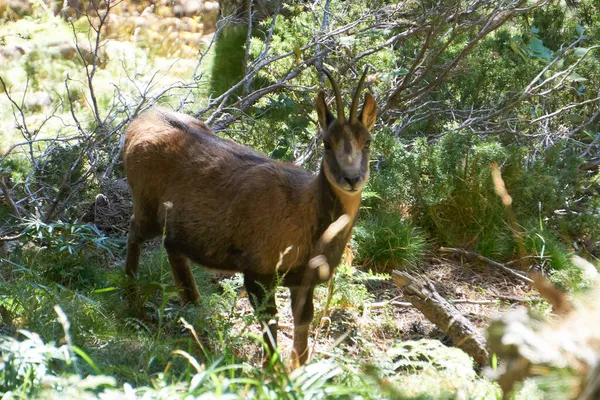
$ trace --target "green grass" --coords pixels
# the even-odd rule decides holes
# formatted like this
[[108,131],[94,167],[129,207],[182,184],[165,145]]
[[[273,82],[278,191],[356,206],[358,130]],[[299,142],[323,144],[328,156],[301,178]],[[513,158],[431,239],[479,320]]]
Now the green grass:
[[372,213],[362,220],[355,229],[354,240],[356,244],[357,262],[378,272],[389,272],[393,269],[414,267],[423,261],[427,248],[427,240],[416,225],[407,218],[403,218],[397,213],[389,213]]
[[[60,252],[55,244],[48,242],[44,248],[33,242],[23,243],[7,258],[1,260],[0,305],[8,309],[12,322],[1,326],[12,331],[8,336],[0,336],[0,390],[11,390],[17,398],[54,398],[58,396],[93,397],[99,392],[124,394],[125,387],[149,398],[183,398],[187,395],[205,395],[228,394],[237,398],[351,398],[359,394],[366,398],[425,398],[419,393],[405,389],[404,379],[410,379],[415,386],[421,377],[427,382],[432,371],[445,369],[438,362],[420,361],[427,368],[415,369],[415,376],[400,378],[394,375],[394,387],[381,383],[390,378],[382,370],[390,356],[374,345],[372,337],[376,329],[386,329],[386,321],[374,320],[366,324],[357,321],[364,304],[374,300],[362,281],[380,278],[343,264],[336,276],[334,296],[331,303],[332,331],[347,332],[348,340],[329,350],[335,355],[331,360],[318,356],[310,365],[290,373],[278,358],[266,369],[261,368],[258,353],[262,343],[256,332],[256,320],[253,314],[240,315],[238,309],[242,290],[239,277],[216,281],[209,272],[199,268],[193,269],[202,298],[197,307],[181,307],[164,251],[159,249],[145,251],[141,261],[140,277],[137,284],[144,301],[144,319],[136,318],[123,300],[123,289],[129,282],[121,267],[116,265],[106,247],[92,247],[95,237],[85,237],[78,246],[85,248],[86,258],[75,252]],[[463,366],[472,370],[459,381],[438,390],[448,399],[460,387],[472,387],[474,373],[469,361]],[[68,317],[71,343],[65,341],[65,328],[58,317],[55,306],[59,306]],[[316,314],[320,315],[327,289],[321,285],[316,292]],[[354,343],[360,343],[358,358],[346,355],[346,346],[354,347]],[[356,315],[355,322],[339,322],[334,315]],[[117,257],[123,257],[123,247],[110,250]],[[56,276],[72,276],[61,284],[55,282]],[[366,373],[369,365],[379,365],[373,372]],[[437,351],[433,348],[428,357],[435,360]],[[493,388],[492,382],[479,379],[481,383]],[[27,330],[15,335],[16,328]],[[81,271],[94,271],[88,277]]]

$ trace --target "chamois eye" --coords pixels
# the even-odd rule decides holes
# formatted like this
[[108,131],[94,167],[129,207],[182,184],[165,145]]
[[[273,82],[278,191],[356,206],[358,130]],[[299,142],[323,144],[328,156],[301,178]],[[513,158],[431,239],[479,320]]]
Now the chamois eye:
[[331,145],[330,145],[329,141],[324,141],[323,143],[325,150],[329,150],[331,149]]
[[371,145],[371,140],[367,140],[364,145],[365,150],[366,149],[370,149]]

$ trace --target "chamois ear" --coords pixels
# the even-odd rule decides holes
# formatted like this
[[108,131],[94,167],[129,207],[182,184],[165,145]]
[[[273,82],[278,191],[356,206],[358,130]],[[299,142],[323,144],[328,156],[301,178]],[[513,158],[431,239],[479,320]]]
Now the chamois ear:
[[334,121],[334,117],[329,110],[326,104],[325,99],[325,94],[322,90],[318,94],[316,102],[316,107],[318,116],[318,120],[322,130],[326,131],[330,124]]
[[373,97],[370,93],[365,94],[365,98],[362,110],[360,114],[359,119],[363,125],[367,130],[367,131],[371,131],[375,123],[376,119],[377,112],[376,105],[375,101]]

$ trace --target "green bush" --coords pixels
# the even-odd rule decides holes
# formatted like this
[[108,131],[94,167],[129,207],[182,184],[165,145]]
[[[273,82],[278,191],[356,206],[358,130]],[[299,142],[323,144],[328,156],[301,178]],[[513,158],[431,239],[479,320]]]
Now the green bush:
[[421,262],[426,252],[427,242],[425,237],[415,225],[409,220],[396,213],[377,213],[369,216],[356,227],[354,233],[354,240],[356,244],[357,256],[356,260],[363,265],[379,272],[389,272],[393,269],[411,267],[415,266]]
[[[222,94],[228,90],[242,78],[244,74],[244,67],[243,63],[245,51],[244,46],[246,40],[247,30],[246,26],[230,26],[227,30],[215,43],[215,53],[213,61],[211,84],[211,94],[216,97]],[[239,96],[240,91],[236,92]],[[234,93],[232,98],[236,96]]]
[[[589,180],[580,170],[581,161],[576,150],[566,142],[561,142],[533,154],[525,147],[505,143],[499,138],[483,138],[470,134],[450,133],[433,143],[420,139],[406,144],[387,131],[381,131],[376,136],[374,171],[370,180],[365,201],[368,216],[357,229],[356,237],[359,244],[359,257],[378,261],[393,260],[393,248],[413,248],[407,240],[418,226],[422,233],[414,244],[417,249],[428,239],[441,246],[462,247],[503,261],[524,256],[521,249],[525,248],[529,255],[541,254],[540,245],[534,246],[535,233],[528,233],[533,225],[544,231],[548,248],[553,250],[553,261],[545,264],[551,269],[565,269],[567,251],[573,240],[583,237],[596,237],[598,216],[593,213],[597,203],[593,197],[586,197],[580,192]],[[513,200],[511,208],[505,207],[496,193],[491,173],[493,161],[500,166],[506,187]],[[578,212],[559,212],[563,210],[572,210],[575,204]],[[402,221],[400,214],[411,215]],[[521,236],[525,237],[528,243],[521,243]],[[403,232],[393,236],[390,232]]]

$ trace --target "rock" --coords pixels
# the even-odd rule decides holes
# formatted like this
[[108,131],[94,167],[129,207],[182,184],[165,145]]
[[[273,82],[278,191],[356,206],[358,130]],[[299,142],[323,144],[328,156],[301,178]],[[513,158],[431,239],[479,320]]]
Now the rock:
[[155,5],[153,4],[143,10],[141,14],[142,17],[145,17],[149,15],[154,14],[155,9]]
[[183,29],[187,32],[191,32],[196,33],[201,31],[201,29],[199,29],[200,24],[199,23],[196,19],[188,17],[184,17],[180,19],[183,23]]
[[18,16],[23,17],[21,16],[31,15],[32,9],[30,2],[26,0],[7,0],[5,4],[6,4],[7,8],[9,9]]
[[157,25],[157,31],[162,32],[182,31],[185,26],[184,22],[178,18],[162,18]]
[[23,46],[11,44],[12,45],[0,46],[0,59],[8,60],[13,59],[18,59],[25,54],[30,50]]
[[52,99],[47,92],[33,92],[27,94],[25,100],[25,107],[29,110],[39,110],[52,104]]
[[177,18],[182,18],[184,15],[184,9],[182,5],[178,4],[173,7],[173,15]]
[[59,15],[62,9],[63,3],[62,1],[58,0],[43,0],[44,4],[45,3],[49,10],[51,10],[53,15],[55,16]]
[[70,18],[74,18],[76,19],[84,15],[85,11],[85,7],[82,0],[68,0],[65,2],[59,2],[61,7],[60,8],[60,12],[65,20],[67,20]]
[[219,3],[215,1],[207,1],[205,2],[204,3],[204,10],[202,10],[206,13],[218,13],[219,9]]
[[[179,31],[170,31],[166,37],[164,43],[169,45],[171,49],[168,51],[172,51],[173,48],[177,50],[181,41],[180,35]],[[177,53],[172,53],[171,56],[175,56],[173,55]]]
[[141,17],[134,17],[133,20],[136,28],[148,29],[151,25],[149,18]]
[[63,42],[57,42],[48,44],[47,48],[47,52],[53,59],[57,59],[74,60],[77,54],[77,50],[73,42],[67,41]]
[[183,14],[183,9],[181,5],[178,4],[173,7],[174,6],[163,6],[159,7],[155,10],[155,14],[161,17],[172,17],[178,15],[182,16]]
[[204,4],[204,8],[202,16],[202,22],[204,23],[205,31],[214,31],[216,28],[216,23],[219,13],[219,3],[214,1],[206,1]]
[[204,43],[203,42],[201,33],[182,32],[180,37],[185,45],[198,49],[199,48],[204,47]]
[[101,45],[103,57],[108,61],[111,60],[119,60],[125,63],[135,62],[136,45],[131,42],[108,39],[102,42]]
[[183,14],[185,16],[190,17],[196,15],[200,15],[204,10],[204,5],[202,0],[182,0]]
[[[109,13],[102,28],[102,32],[104,36],[108,38],[119,37],[126,35],[131,34],[135,28],[135,22],[134,18],[129,18],[122,16],[114,14]],[[95,21],[96,24],[100,21]]]
[[590,282],[594,282],[598,280],[599,276],[598,271],[594,265],[585,259],[574,254],[571,258],[571,263],[582,271],[582,275],[584,279]]

